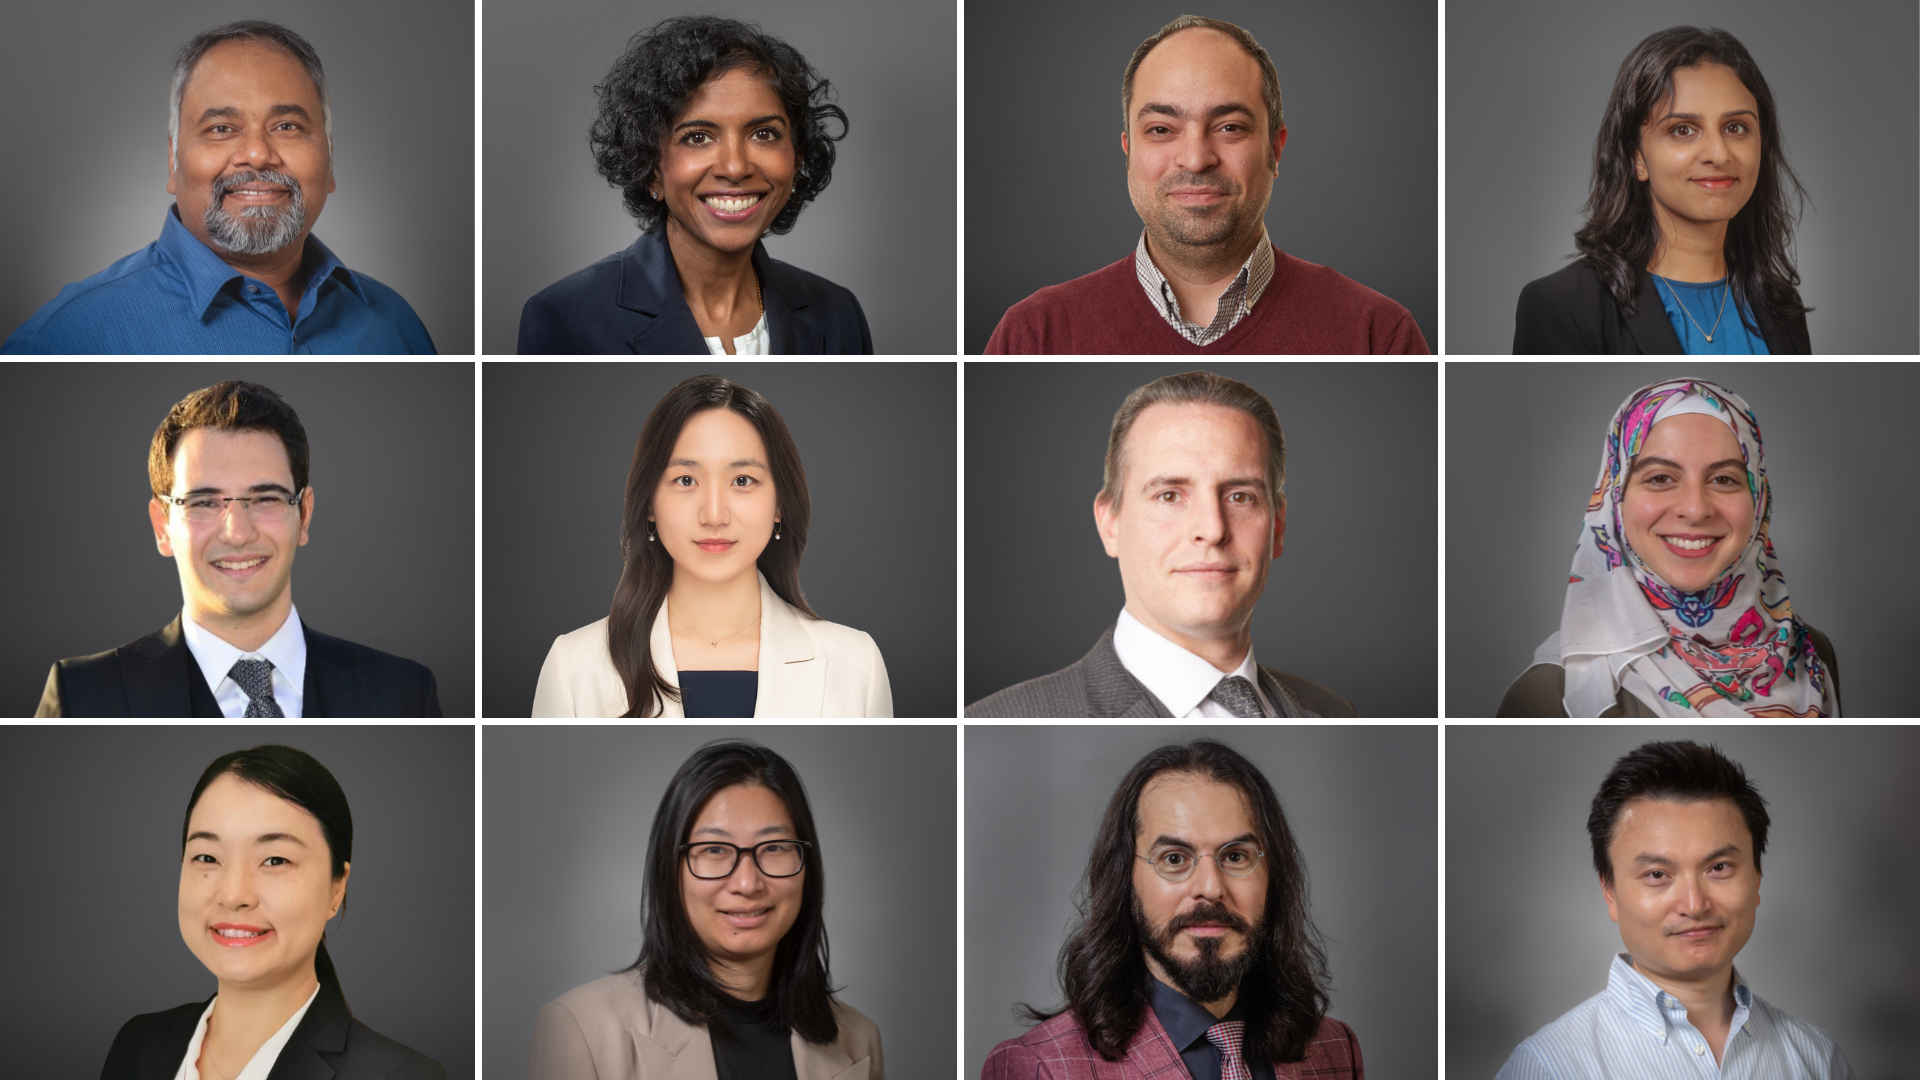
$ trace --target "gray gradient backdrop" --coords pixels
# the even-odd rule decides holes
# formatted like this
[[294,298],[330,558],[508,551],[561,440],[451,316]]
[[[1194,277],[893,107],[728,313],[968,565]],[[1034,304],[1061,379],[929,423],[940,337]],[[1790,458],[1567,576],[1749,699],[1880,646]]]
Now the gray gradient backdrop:
[[746,737],[777,751],[793,765],[806,786],[828,872],[825,909],[834,981],[843,999],[879,1025],[889,1076],[941,1077],[955,1055],[957,871],[952,839],[956,831],[957,729],[953,726],[486,726],[486,820],[484,1056],[492,1077],[524,1076],[534,1018],[540,1006],[569,990],[631,965],[641,948],[640,900],[649,831],[669,779],[698,745],[723,737]]
[[[1438,575],[1421,534],[1438,503],[1431,503],[1437,426],[1437,364],[1430,362],[1286,362],[1212,364],[1206,369],[1259,389],[1274,405],[1287,439],[1288,525],[1284,555],[1275,562],[1252,624],[1258,661],[1320,682],[1346,697],[1363,716],[1437,716]],[[1092,517],[1112,418],[1130,390],[1185,368],[1168,362],[1067,363],[971,362],[965,365],[967,399],[965,700],[969,703],[1018,682],[1058,670],[1081,658],[1119,614],[1125,600],[1117,563],[1105,554]],[[1393,639],[1390,660],[1378,654],[1383,631]]]
[[1055,962],[1076,910],[1073,904],[1105,806],[1131,766],[1155,747],[1209,736],[1236,748],[1262,770],[1280,798],[1308,871],[1312,915],[1325,940],[1333,984],[1331,1015],[1354,1026],[1369,1073],[1382,1077],[1429,1076],[1437,1073],[1437,919],[1432,906],[1438,867],[1433,811],[1437,801],[1438,736],[1434,726],[993,726],[966,726],[967,915],[963,1077],[976,1075],[993,1045],[1031,1027],[1013,1014],[1021,1001],[1048,1008],[1060,1005]]
[[1830,637],[1837,654],[1844,716],[1910,716],[1914,710],[1893,674],[1907,669],[1897,631],[1920,596],[1904,575],[1887,571],[1911,558],[1908,540],[1920,527],[1920,509],[1889,493],[1896,441],[1913,423],[1903,404],[1920,385],[1920,374],[1910,365],[1775,361],[1712,363],[1687,358],[1669,362],[1451,362],[1447,363],[1448,716],[1489,717],[1540,646],[1560,625],[1573,549],[1600,465],[1601,451],[1613,413],[1630,392],[1656,381],[1684,377],[1710,378],[1746,398],[1761,423],[1774,502],[1770,533],[1798,614]]
[[1744,768],[1768,802],[1771,824],[1755,932],[1735,963],[1759,997],[1830,1033],[1862,1080],[1899,1080],[1920,1075],[1920,994],[1911,975],[1920,955],[1920,826],[1920,792],[1911,781],[1920,760],[1920,732],[1910,728],[1667,725],[1659,727],[1448,726],[1446,731],[1447,953],[1447,1077],[1493,1077],[1520,1041],[1605,988],[1612,957],[1626,949],[1601,897],[1585,826],[1593,794],[1617,758],[1649,740],[1687,739],[1714,744]]
[[146,458],[154,431],[174,404],[195,390],[229,379],[257,381],[278,391],[297,411],[309,438],[315,509],[309,544],[296,555],[292,595],[304,621],[320,631],[423,663],[434,671],[445,716],[474,716],[473,365],[441,362],[234,362],[10,363],[0,368],[0,482],[30,519],[62,522],[57,543],[36,531],[13,531],[0,538],[0,584],[19,616],[0,627],[0,715],[31,716],[53,661],[117,647],[160,629],[181,612],[182,598],[175,563],[157,552],[146,508],[151,497]]
[[0,810],[10,822],[38,824],[15,829],[9,889],[0,890],[0,949],[6,957],[7,978],[0,981],[0,1038],[8,1048],[8,1075],[52,1078],[96,1076],[119,1029],[130,1018],[209,998],[218,984],[181,939],[176,910],[183,820],[194,785],[207,765],[224,753],[272,742],[308,751],[334,774],[349,799],[356,829],[348,901],[327,929],[327,945],[354,1015],[376,1031],[439,1061],[454,1080],[474,1076],[474,729],[470,726],[231,726],[0,727]]
[[764,238],[770,255],[850,289],[863,307],[878,353],[952,354],[955,346],[957,161],[953,125],[956,109],[955,4],[950,0],[735,0],[708,6],[605,0],[486,0],[486,103],[484,347],[491,354],[514,354],[525,300],[552,283],[630,245],[640,234],[616,190],[595,171],[586,136],[596,109],[594,90],[634,34],[672,15],[707,14],[747,20],[794,46],[835,88],[850,121],[827,190],[805,209],[791,233]]
[[1635,45],[1649,34],[1675,25],[1712,25],[1734,33],[1754,57],[1774,94],[1789,158],[1811,196],[1797,234],[1797,262],[1813,348],[1820,353],[1913,353],[1920,344],[1913,299],[1920,288],[1920,63],[1913,44],[1920,33],[1920,9],[1906,0],[1805,4],[1782,0],[1634,0],[1598,5],[1452,0],[1447,6],[1447,207],[1448,353],[1511,353],[1518,293],[1527,282],[1560,269],[1572,253],[1591,174],[1593,145],[1618,68]]
[[[1135,47],[1186,9],[1154,0],[1036,4],[1020,0],[972,0],[967,6],[967,183],[965,348],[979,354],[1007,308],[1038,290],[1103,268],[1131,252],[1143,227],[1127,193],[1119,96],[1121,77]],[[1265,221],[1272,241],[1291,255],[1334,268],[1409,309],[1431,347],[1438,351],[1438,123],[1433,94],[1438,78],[1437,8],[1414,0],[1358,0],[1280,6],[1263,0],[1220,0],[1198,12],[1245,27],[1274,58],[1290,133]]]
[[488,440],[486,455],[486,715],[500,717],[528,716],[540,668],[555,638],[606,616],[622,569],[618,541],[627,471],[645,418],[670,387],[691,376],[715,372],[764,394],[778,408],[798,446],[807,476],[814,518],[800,577],[807,600],[823,618],[871,633],[885,658],[897,717],[953,717],[957,552],[951,479],[956,470],[955,365],[951,362],[853,363],[811,362],[734,363],[731,357],[705,361],[628,363],[491,362],[484,366]]
[[314,45],[326,69],[333,99],[336,189],[313,230],[352,270],[363,271],[398,291],[417,312],[441,354],[473,353],[473,5],[465,0],[335,0],[324,5],[281,0],[185,0],[163,4],[131,0],[74,0],[61,3],[0,3],[0,134],[0,144],[32,148],[39,166],[0,172],[0,340],[67,284],[92,275],[156,240],[173,197],[166,192],[169,83],[174,55],[194,34],[239,19],[267,19],[290,27]]

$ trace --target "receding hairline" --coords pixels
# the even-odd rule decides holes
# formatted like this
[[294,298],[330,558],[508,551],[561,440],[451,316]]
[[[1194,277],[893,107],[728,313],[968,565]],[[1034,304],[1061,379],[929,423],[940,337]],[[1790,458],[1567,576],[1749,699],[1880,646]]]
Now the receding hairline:
[[[1263,487],[1271,488],[1271,482],[1265,473],[1269,449],[1268,438],[1262,421],[1247,410],[1217,401],[1183,400],[1154,401],[1135,414],[1120,443],[1117,454],[1118,462],[1117,476],[1113,494],[1116,499],[1123,499],[1128,486],[1131,467],[1130,447],[1136,436],[1141,423],[1159,408],[1195,408],[1232,414],[1251,427],[1260,447],[1258,470]],[[1268,490],[1267,494],[1276,507],[1285,500],[1284,492]]]
[[206,48],[187,71],[181,85],[182,120],[186,98],[192,91],[193,81],[202,66],[219,51],[230,46],[252,48],[271,52],[291,62],[307,81],[316,101],[320,102],[324,110],[327,103],[304,59],[291,49],[279,42],[267,37],[248,35],[223,38]]

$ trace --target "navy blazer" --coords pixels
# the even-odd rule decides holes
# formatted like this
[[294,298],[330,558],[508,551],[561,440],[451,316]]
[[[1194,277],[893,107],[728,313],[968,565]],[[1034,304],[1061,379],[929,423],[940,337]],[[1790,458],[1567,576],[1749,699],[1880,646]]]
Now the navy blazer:
[[[663,227],[642,235],[629,247],[551,285],[528,300],[523,309],[517,351],[521,354],[709,354],[705,339],[686,302]],[[852,292],[823,278],[770,258],[762,242],[756,242],[751,259],[760,280],[772,354],[871,354],[874,350],[868,324]]]
[[[216,717],[223,716],[202,672],[184,638],[178,616],[166,628],[113,650],[54,663],[35,716],[40,717]],[[303,687],[304,717],[442,717],[434,675],[422,664],[316,632],[302,621],[307,650]]]
[[[1621,310],[1616,299],[1584,257],[1524,287],[1517,303],[1514,354],[1680,354],[1683,348],[1650,276],[1642,275],[1636,297],[1638,312],[1629,319]],[[1776,324],[1763,309],[1752,312],[1771,355],[1810,354],[1812,350],[1804,313]]]
[[[443,1067],[432,1059],[375,1032],[351,1016],[338,989],[324,982],[307,1012],[290,1036],[269,1073],[269,1080],[447,1080]],[[208,1002],[201,1002],[131,1018],[117,1034],[101,1073],[102,1080],[173,1080]]]

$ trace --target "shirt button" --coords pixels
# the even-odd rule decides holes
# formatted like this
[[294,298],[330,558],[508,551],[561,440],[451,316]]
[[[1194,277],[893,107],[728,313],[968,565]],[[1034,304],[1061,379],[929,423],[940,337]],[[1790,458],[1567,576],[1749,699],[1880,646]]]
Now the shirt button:
[[1704,1054],[1704,1049],[1702,1046],[1696,1045],[1693,1048],[1693,1052],[1697,1055]]
[[258,286],[252,285],[248,285],[248,291],[252,293],[258,293]]

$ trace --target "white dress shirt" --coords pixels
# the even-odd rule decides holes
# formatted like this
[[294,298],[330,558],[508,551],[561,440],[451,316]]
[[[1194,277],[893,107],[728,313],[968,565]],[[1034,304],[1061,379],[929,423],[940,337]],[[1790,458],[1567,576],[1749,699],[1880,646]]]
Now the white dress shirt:
[[[734,354],[739,356],[756,355],[770,355],[770,339],[764,309],[759,319],[747,334],[733,339]],[[726,355],[721,338],[717,337],[703,337],[711,355],[719,356]]]
[[[315,991],[281,1028],[262,1045],[234,1080],[267,1080],[280,1054],[317,996],[317,985]],[[202,1074],[198,1071],[197,1064],[214,1005],[211,1001],[200,1018],[174,1080],[201,1080]],[[216,1069],[207,1075],[218,1078]]]
[[1213,664],[1146,627],[1123,608],[1116,624],[1113,636],[1114,649],[1124,667],[1177,718],[1232,718],[1232,713],[1209,696],[1221,680],[1236,674],[1249,680],[1265,716],[1274,718],[1280,715],[1262,687],[1252,645],[1234,671],[1222,673]]
[[272,684],[275,700],[286,718],[302,718],[306,643],[297,608],[290,608],[288,617],[268,641],[255,651],[243,651],[207,630],[183,613],[182,622],[183,636],[225,718],[244,718],[249,702],[246,692],[227,675],[235,662],[243,659],[265,659],[273,664]]

